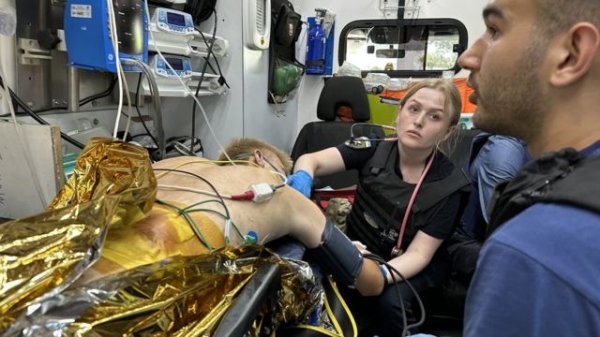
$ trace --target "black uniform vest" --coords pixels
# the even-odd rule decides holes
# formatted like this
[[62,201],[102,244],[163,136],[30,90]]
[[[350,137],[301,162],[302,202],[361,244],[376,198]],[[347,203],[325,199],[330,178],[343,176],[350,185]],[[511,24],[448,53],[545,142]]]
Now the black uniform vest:
[[546,202],[568,204],[595,212],[600,213],[600,157],[587,158],[572,148],[567,148],[557,152],[542,155],[538,159],[526,164],[513,180],[498,185],[495,190],[492,209],[490,226],[488,230],[488,236],[502,224],[532,205],[538,202]]
[[[378,146],[373,156],[360,172],[360,177],[352,210],[347,219],[347,234],[351,239],[360,241],[366,245],[368,250],[380,256],[385,259],[389,259],[391,250],[395,246],[402,220],[415,185],[406,183],[395,173],[398,160],[398,152],[397,143],[384,142]],[[445,178],[430,182],[424,182],[418,193],[410,213],[403,238],[402,249],[406,249],[409,243],[419,229],[429,223],[429,219],[444,205],[443,200],[453,193],[459,190],[469,191],[470,181],[464,173],[461,168],[455,168],[451,174]]]

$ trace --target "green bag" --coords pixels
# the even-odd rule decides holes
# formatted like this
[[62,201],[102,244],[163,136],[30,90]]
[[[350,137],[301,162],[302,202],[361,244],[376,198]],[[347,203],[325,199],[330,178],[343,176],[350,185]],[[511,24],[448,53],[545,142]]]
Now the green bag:
[[303,67],[297,64],[289,62],[285,60],[277,58],[275,63],[273,81],[273,94],[279,96],[283,96],[287,95],[299,87],[300,81],[304,71]]

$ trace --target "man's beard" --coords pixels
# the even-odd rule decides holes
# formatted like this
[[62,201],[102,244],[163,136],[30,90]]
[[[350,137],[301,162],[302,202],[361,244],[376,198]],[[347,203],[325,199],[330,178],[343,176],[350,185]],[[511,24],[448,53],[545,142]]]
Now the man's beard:
[[[542,57],[546,51],[540,40],[529,45],[523,52],[523,57],[512,68],[512,72],[495,72],[496,76],[491,76],[483,83],[479,82],[478,103],[478,108],[473,117],[474,126],[490,133],[513,136],[525,140],[534,139],[542,126],[544,112],[547,108],[540,85],[538,73],[542,63]],[[482,87],[486,90],[481,91]]]

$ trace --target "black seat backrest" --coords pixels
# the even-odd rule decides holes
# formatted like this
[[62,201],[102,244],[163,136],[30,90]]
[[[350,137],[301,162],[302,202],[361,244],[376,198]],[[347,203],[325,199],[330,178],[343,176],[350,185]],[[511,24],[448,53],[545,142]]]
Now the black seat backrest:
[[370,117],[370,111],[368,99],[364,83],[361,78],[349,76],[331,77],[326,81],[320,95],[317,107],[317,118],[323,121],[334,121],[337,117],[337,112],[340,107],[345,106],[349,107],[352,111],[352,119],[356,122],[366,122]]
[[[352,128],[353,136],[366,136],[372,138],[380,138],[384,136],[383,130],[380,126],[358,124],[353,127],[353,122],[336,121],[338,109],[343,106],[350,108],[354,122],[367,122],[370,117],[370,110],[366,91],[362,79],[355,77],[343,77],[333,77],[327,80],[320,95],[317,108],[317,117],[321,120],[306,124],[301,130],[292,149],[291,157],[295,162],[302,154],[310,153],[336,146],[350,139]],[[358,172],[354,170],[320,177],[314,180],[314,188],[332,187],[338,189],[355,185],[358,181]]]

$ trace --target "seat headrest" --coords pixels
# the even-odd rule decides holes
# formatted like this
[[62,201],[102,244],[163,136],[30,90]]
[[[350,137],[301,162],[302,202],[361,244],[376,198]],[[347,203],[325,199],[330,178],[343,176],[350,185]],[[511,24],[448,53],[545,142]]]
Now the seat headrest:
[[367,94],[363,81],[360,78],[351,76],[340,76],[338,77],[332,77],[327,80],[320,95],[317,108],[317,116],[320,120],[329,121],[333,121],[338,116],[336,113],[341,106],[348,106],[351,110],[353,120],[357,122],[364,122],[370,119],[370,112]]

